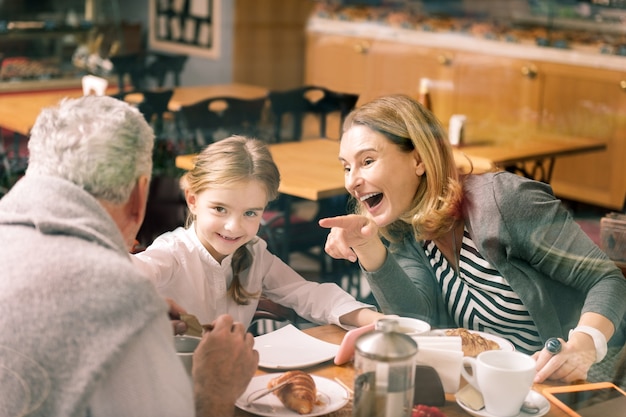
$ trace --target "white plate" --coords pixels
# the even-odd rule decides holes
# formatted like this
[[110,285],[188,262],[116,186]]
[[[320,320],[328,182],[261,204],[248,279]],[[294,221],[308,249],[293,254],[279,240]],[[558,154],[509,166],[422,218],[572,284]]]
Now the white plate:
[[[472,333],[477,334],[486,339],[496,342],[499,346],[501,350],[510,351],[514,351],[515,349],[514,345],[511,342],[504,338],[499,336],[484,332],[469,330]],[[434,330],[429,333],[431,335],[436,335],[445,336],[446,329],[437,329],[439,330]]]
[[259,336],[255,337],[254,349],[258,350],[260,357],[259,366],[264,368],[273,369],[283,369],[285,370],[302,368],[314,365],[333,359],[336,355],[340,346],[335,344],[322,341],[306,334],[292,325],[287,325],[275,331]]
[[[530,401],[540,408],[539,412],[532,414],[520,411],[515,417],[540,417],[546,414],[550,409],[550,403],[544,396],[537,392],[532,389],[525,400]],[[456,401],[459,406],[465,411],[471,415],[475,417],[497,417],[487,412],[484,408],[477,411],[473,410],[467,406],[457,399]]]
[[[301,416],[297,412],[290,410],[284,406],[277,396],[272,393],[255,401],[248,406],[247,399],[261,390],[266,388],[270,379],[277,377],[282,374],[273,373],[254,377],[241,397],[237,400],[236,405],[240,409],[258,416]],[[347,404],[350,398],[348,391],[335,381],[322,377],[311,375],[315,382],[317,391],[317,397],[318,403],[314,408],[312,413],[303,415],[310,417],[324,415],[340,409]]]

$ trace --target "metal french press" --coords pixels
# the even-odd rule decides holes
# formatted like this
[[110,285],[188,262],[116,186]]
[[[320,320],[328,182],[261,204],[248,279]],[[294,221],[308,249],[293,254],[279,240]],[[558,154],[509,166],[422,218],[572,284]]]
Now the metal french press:
[[398,321],[391,319],[381,319],[376,323],[374,331],[364,334],[357,339],[354,364],[355,371],[353,417],[410,417],[413,405],[415,366],[415,358],[417,351],[417,344],[413,339],[405,334],[398,332]]

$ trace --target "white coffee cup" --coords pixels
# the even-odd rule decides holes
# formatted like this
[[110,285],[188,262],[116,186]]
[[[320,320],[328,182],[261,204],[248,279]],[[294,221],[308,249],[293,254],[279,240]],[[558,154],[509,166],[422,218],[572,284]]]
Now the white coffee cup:
[[393,317],[392,319],[397,321],[398,324],[397,331],[406,334],[411,337],[426,334],[431,330],[431,326],[426,322],[415,318],[407,317]]
[[[513,351],[493,350],[480,353],[476,358],[464,357],[461,373],[466,380],[482,394],[487,413],[499,417],[509,417],[519,415],[521,406],[532,388],[536,364],[534,358],[521,352]],[[467,365],[471,370],[471,374],[465,369]]]
[[183,364],[189,375],[193,374],[192,373],[192,362],[193,354],[196,348],[202,339],[200,337],[175,335],[174,340],[177,355],[181,360]]

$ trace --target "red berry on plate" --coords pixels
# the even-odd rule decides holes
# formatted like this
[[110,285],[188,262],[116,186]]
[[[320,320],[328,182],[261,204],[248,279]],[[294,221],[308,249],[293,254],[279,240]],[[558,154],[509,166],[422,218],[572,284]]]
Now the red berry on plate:
[[446,417],[438,408],[434,406],[429,406],[421,404],[414,406],[411,417]]

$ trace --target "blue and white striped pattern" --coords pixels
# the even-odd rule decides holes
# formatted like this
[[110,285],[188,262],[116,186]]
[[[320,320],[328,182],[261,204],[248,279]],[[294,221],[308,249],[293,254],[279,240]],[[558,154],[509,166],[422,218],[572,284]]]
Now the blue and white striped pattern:
[[503,337],[513,343],[517,350],[527,353],[532,353],[541,349],[542,345],[536,326],[522,302],[506,281],[478,252],[468,232],[464,230],[459,266],[460,277],[455,273],[454,269],[432,241],[424,241],[424,248],[437,277],[447,309],[459,327],[493,334]]

